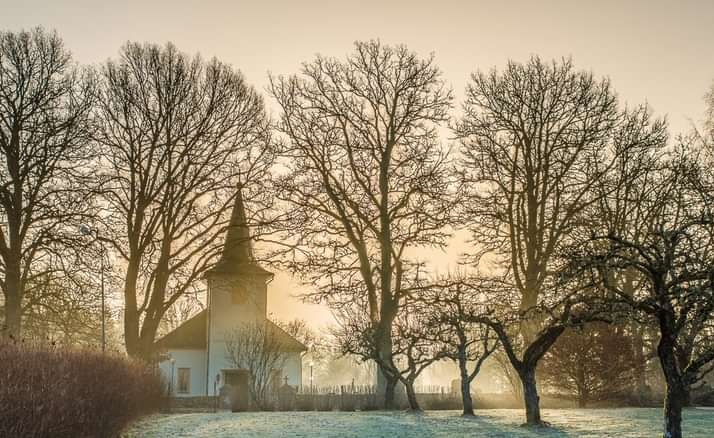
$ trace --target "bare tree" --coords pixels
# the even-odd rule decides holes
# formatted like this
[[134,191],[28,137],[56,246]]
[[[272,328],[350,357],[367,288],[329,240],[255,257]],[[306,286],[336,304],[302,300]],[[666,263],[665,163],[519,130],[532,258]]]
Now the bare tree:
[[[565,314],[555,318],[543,315],[537,308],[550,313],[571,308],[571,300],[556,295],[554,275],[563,264],[563,249],[571,244],[590,207],[603,195],[593,189],[617,165],[619,156],[644,148],[664,137],[665,123],[651,120],[648,110],[641,107],[632,111],[620,110],[608,80],[598,80],[588,73],[576,71],[570,60],[548,63],[534,57],[524,64],[510,62],[503,72],[475,73],[466,92],[465,114],[455,129],[462,142],[463,161],[462,180],[471,202],[464,203],[464,215],[475,238],[485,249],[501,257],[502,266],[518,295],[521,352],[529,357],[507,354],[523,379],[527,424],[542,424],[534,375],[537,362],[567,326]],[[543,323],[547,320],[557,324],[551,328]]]
[[[426,305],[423,310],[428,316],[429,325],[440,326],[444,330],[440,333],[441,341],[445,346],[444,356],[456,362],[459,368],[460,384],[464,416],[474,416],[473,401],[471,395],[471,384],[479,373],[485,361],[497,348],[499,344],[497,337],[487,325],[474,322],[476,316],[485,312],[484,294],[480,293],[485,288],[489,287],[488,280],[484,278],[479,281],[473,279],[467,282],[477,287],[476,291],[466,287],[459,281],[436,288],[424,298]],[[472,368],[468,369],[471,362]]]
[[452,220],[452,203],[449,193],[448,152],[440,146],[437,128],[447,119],[452,97],[431,57],[423,60],[403,46],[392,47],[371,41],[355,43],[355,51],[343,61],[319,56],[312,62],[304,64],[301,76],[271,78],[271,90],[282,109],[280,130],[288,139],[284,152],[290,170],[279,182],[279,197],[289,204],[285,227],[289,247],[284,252],[287,267],[316,289],[305,298],[326,303],[334,309],[356,302],[365,304],[369,323],[365,328],[376,346],[374,358],[386,379],[385,404],[391,408],[399,375],[393,359],[392,329],[402,301],[409,292],[419,264],[408,256],[411,249],[427,246],[443,246],[448,235],[446,227]]
[[[520,380],[528,425],[548,425],[540,418],[540,399],[537,388],[536,371],[539,362],[566,329],[581,326],[587,322],[602,320],[609,321],[601,315],[607,313],[606,298],[592,293],[592,288],[578,287],[568,283],[563,285],[555,281],[549,281],[536,306],[524,312],[520,310],[520,296],[513,293],[511,281],[506,280],[500,285],[495,281],[487,292],[487,311],[469,316],[471,322],[487,325],[495,333],[508,360]],[[524,321],[532,325],[534,320],[538,321],[537,331],[527,337],[522,334]]]
[[292,320],[287,321],[273,320],[277,325],[288,334],[306,347],[307,349],[301,353],[303,360],[308,359],[312,362],[323,363],[327,358],[329,344],[327,340],[308,325],[304,319],[297,318]]
[[[415,382],[423,371],[432,364],[447,357],[448,352],[444,340],[447,336],[444,326],[435,322],[426,310],[428,304],[420,298],[414,299],[406,297],[400,306],[400,310],[392,324],[392,349],[391,354],[394,365],[394,372],[405,391],[410,411],[421,411],[416,395]],[[377,346],[371,333],[368,307],[362,303],[356,303],[351,306],[342,306],[336,315],[340,327],[335,334],[343,354],[354,355],[366,361],[372,359],[378,354]]]
[[244,324],[226,335],[226,343],[227,357],[236,368],[247,370],[249,375],[248,388],[252,399],[259,409],[268,409],[270,401],[269,396],[275,382],[274,375],[284,367],[287,356],[283,351],[284,346],[277,332],[276,325],[267,320]]
[[[587,208],[583,221],[586,225],[572,232],[572,239],[576,241],[588,240],[591,235],[627,232],[635,240],[642,238],[655,225],[649,209],[641,207],[650,203],[659,196],[655,182],[662,165],[662,157],[667,138],[665,131],[658,131],[659,135],[651,136],[649,142],[643,143],[641,147],[620,153],[615,158],[613,170],[604,175],[592,188],[597,201]],[[648,390],[646,369],[649,358],[653,357],[652,345],[645,339],[657,330],[650,320],[644,320],[631,313],[620,313],[618,324],[626,325],[626,330],[632,335],[635,372],[632,377],[636,383],[635,394],[645,396]],[[634,268],[611,273],[610,281],[619,283],[622,290],[631,295],[636,294],[647,282]],[[637,132],[648,128],[648,116],[630,119],[630,128],[622,132],[630,131]]]
[[633,336],[615,325],[597,323],[585,325],[581,330],[567,330],[546,354],[538,371],[545,384],[560,394],[577,400],[578,406],[584,409],[589,403],[628,396],[634,388],[632,384],[636,372],[641,369],[636,362]]
[[[52,270],[36,276],[25,286],[25,298],[22,309],[23,317],[23,337],[68,345],[79,345],[97,347],[102,346],[102,317],[105,322],[111,320],[111,310],[105,306],[102,315],[100,273],[102,265],[100,258],[104,255],[96,248],[85,248],[81,255],[67,252],[53,259]],[[104,290],[107,296],[111,296],[108,290]]]
[[82,244],[77,238],[77,227],[91,206],[90,193],[83,189],[88,166],[93,155],[89,147],[90,129],[89,117],[92,104],[94,82],[90,73],[76,68],[59,35],[38,28],[16,33],[0,32],[0,164],[0,287],[4,293],[5,333],[15,337],[21,335],[23,302],[29,284],[59,268],[52,263]]
[[[579,262],[594,271],[595,277],[611,292],[637,312],[656,321],[660,336],[657,348],[657,353],[667,386],[664,407],[664,437],[681,438],[682,408],[686,403],[690,388],[714,368],[714,340],[711,335],[714,322],[714,225],[709,194],[701,192],[703,171],[698,151],[685,147],[676,150],[664,169],[656,186],[657,198],[639,207],[651,211],[652,223],[644,236],[633,236],[640,230],[630,229],[593,237],[585,248]],[[621,284],[612,280],[612,273],[634,268],[645,280],[646,286],[633,295],[622,289]]]
[[[170,44],[162,47],[156,45],[129,43],[122,48],[119,60],[110,60],[101,68],[102,86],[96,115],[101,127],[97,139],[103,147],[103,194],[110,214],[105,219],[107,230],[102,237],[123,262],[124,334],[127,351],[130,355],[150,359],[157,330],[166,310],[187,293],[197,293],[202,275],[216,260],[232,204],[238,190],[242,190],[255,210],[269,200],[265,191],[274,155],[269,145],[268,123],[262,99],[255,90],[246,84],[241,74],[215,59],[204,61],[198,56],[191,58]],[[258,224],[264,210],[254,214]]]
[[430,304],[421,297],[413,298],[407,297],[394,323],[394,348],[393,353],[399,374],[399,380],[404,386],[410,410],[415,411],[421,410],[416,397],[415,384],[416,380],[426,368],[438,361],[448,357],[449,351],[447,345],[443,340],[447,338],[446,327],[441,324],[435,324],[427,310]]

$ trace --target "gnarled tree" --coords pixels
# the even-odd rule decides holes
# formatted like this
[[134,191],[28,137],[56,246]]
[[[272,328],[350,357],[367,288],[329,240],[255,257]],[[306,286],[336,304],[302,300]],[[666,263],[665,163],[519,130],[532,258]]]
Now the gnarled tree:
[[[683,147],[677,149],[669,159],[655,186],[658,196],[639,206],[648,212],[652,224],[644,233],[637,227],[614,231],[606,235],[596,235],[591,238],[577,262],[590,269],[605,288],[639,314],[654,320],[659,329],[657,353],[667,386],[664,407],[664,438],[682,438],[682,408],[686,402],[690,388],[714,368],[714,339],[712,335],[714,324],[714,222],[709,194],[701,192],[701,187],[710,185],[701,179],[707,175],[702,168],[701,157],[696,149]],[[634,269],[644,280],[644,286],[633,294],[623,288],[621,283],[613,280],[613,273]]]

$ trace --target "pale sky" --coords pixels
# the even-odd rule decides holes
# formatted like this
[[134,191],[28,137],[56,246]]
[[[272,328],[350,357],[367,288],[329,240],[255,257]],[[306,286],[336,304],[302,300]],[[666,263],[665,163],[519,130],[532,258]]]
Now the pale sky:
[[[598,76],[609,76],[623,101],[635,104],[647,101],[657,115],[667,115],[673,134],[687,130],[691,121],[699,122],[704,110],[703,96],[714,81],[714,0],[666,1],[574,1],[425,1],[417,0],[383,1],[296,0],[274,1],[211,0],[199,1],[173,0],[45,0],[0,0],[0,30],[17,30],[38,25],[57,30],[79,63],[97,64],[115,55],[125,41],[174,42],[182,51],[217,57],[242,71],[250,83],[264,92],[268,73],[285,74],[297,72],[301,62],[311,60],[316,53],[341,57],[351,51],[353,41],[377,38],[388,44],[403,43],[424,56],[432,52],[459,100],[471,71],[503,67],[508,59],[524,61],[533,53],[547,59],[571,55],[577,67],[592,71]],[[303,318],[318,326],[330,321],[328,310],[304,304],[292,296],[298,288],[287,275],[279,275],[269,288],[269,311],[281,319]],[[447,251],[440,262],[443,270],[454,264],[457,251]],[[274,110],[274,103],[266,97],[269,107]]]

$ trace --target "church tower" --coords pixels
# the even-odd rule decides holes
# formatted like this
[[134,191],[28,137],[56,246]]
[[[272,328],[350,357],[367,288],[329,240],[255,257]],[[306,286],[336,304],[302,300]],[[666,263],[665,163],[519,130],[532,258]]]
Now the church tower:
[[259,266],[254,257],[252,250],[250,231],[247,222],[242,192],[239,187],[236,197],[225,239],[223,251],[218,262],[206,275],[208,290],[207,346],[206,365],[207,379],[207,393],[212,393],[214,381],[217,375],[222,375],[226,364],[226,336],[242,324],[265,320],[267,313],[267,284],[273,279],[273,274]]

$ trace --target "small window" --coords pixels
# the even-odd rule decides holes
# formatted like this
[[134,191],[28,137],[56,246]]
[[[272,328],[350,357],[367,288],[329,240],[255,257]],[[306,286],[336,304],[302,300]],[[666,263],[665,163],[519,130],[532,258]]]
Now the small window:
[[177,393],[190,393],[190,368],[178,368],[177,383]]

